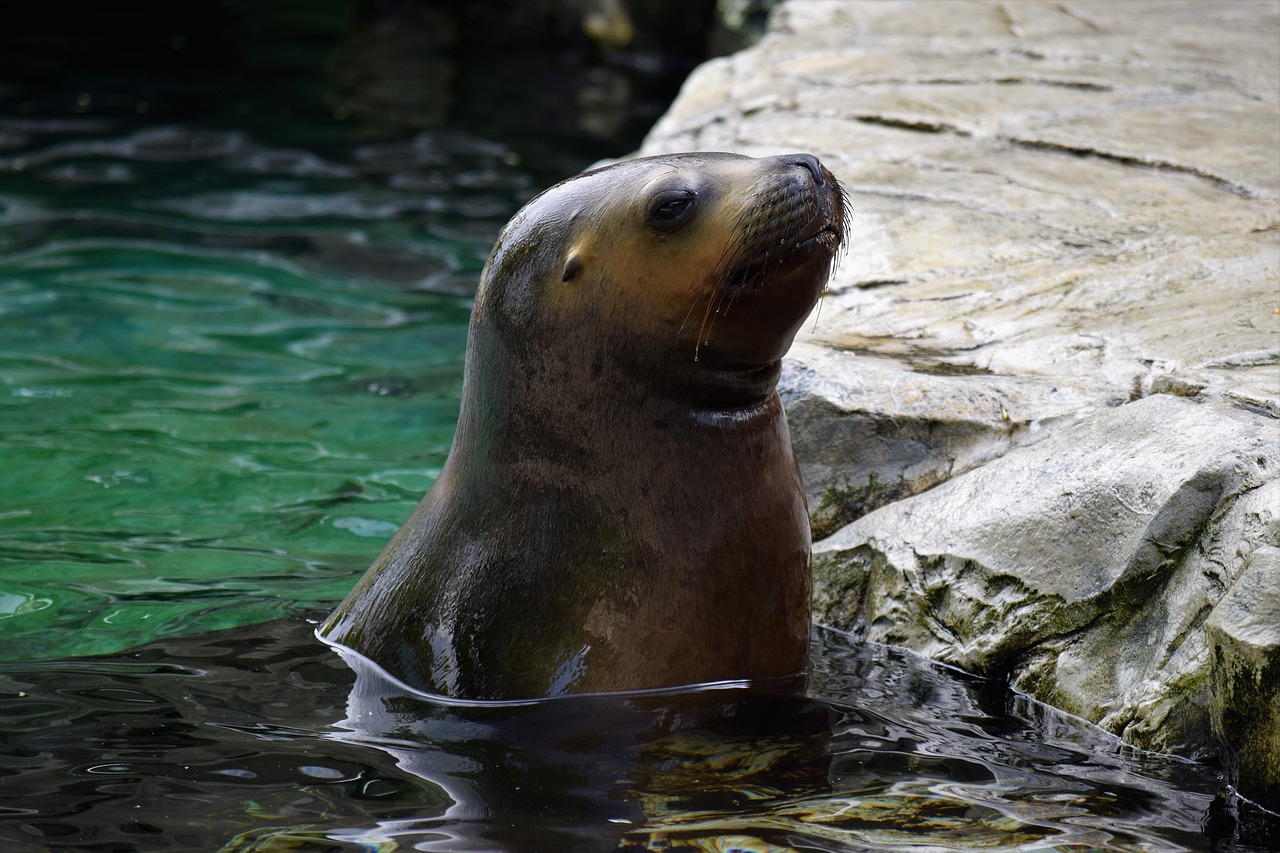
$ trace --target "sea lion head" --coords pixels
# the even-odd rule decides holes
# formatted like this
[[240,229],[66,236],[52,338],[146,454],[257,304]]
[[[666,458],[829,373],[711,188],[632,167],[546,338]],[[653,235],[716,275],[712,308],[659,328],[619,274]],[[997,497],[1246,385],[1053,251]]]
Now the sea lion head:
[[509,349],[545,353],[571,340],[577,361],[622,364],[621,374],[646,378],[649,384],[732,405],[757,401],[773,392],[780,360],[823,290],[835,258],[843,244],[846,197],[833,175],[811,154],[795,154],[759,159],[724,153],[695,153],[641,158],[590,171],[552,187],[528,203],[503,230],[483,273],[471,335],[477,342],[492,334]]

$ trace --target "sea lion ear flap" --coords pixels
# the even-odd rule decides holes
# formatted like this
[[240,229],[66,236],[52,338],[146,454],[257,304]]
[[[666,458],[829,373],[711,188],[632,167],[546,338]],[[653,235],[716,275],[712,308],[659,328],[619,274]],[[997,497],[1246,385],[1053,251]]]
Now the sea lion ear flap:
[[568,282],[575,278],[581,272],[582,264],[580,257],[576,252],[572,252],[568,258],[565,264],[562,275],[562,282]]

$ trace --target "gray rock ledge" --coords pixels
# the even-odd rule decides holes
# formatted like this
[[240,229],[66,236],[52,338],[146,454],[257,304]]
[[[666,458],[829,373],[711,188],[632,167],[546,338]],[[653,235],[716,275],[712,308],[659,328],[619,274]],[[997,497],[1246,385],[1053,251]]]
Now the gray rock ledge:
[[1017,688],[1095,722],[1138,746],[1203,756],[1224,742],[1245,794],[1280,809],[1280,678],[1276,566],[1280,533],[1280,6],[1271,0],[1219,2],[785,0],[759,45],[699,67],[639,153],[724,149],[754,155],[811,150],[843,180],[852,202],[851,244],[814,319],[788,359],[782,388],[818,535],[832,534],[815,546],[816,619],[875,640],[903,645],[980,673],[1008,677]]

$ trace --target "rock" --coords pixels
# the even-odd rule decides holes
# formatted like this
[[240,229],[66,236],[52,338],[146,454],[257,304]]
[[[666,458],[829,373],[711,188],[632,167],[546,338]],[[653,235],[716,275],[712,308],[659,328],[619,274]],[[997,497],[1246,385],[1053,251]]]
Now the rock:
[[[1071,419],[1094,401],[1073,388],[1055,388],[1035,378],[1003,375],[910,358],[901,359],[869,353],[855,353],[802,342],[794,346],[784,367],[782,389],[794,443],[810,505],[815,538],[834,532],[838,526],[895,499],[915,494],[1044,435],[1045,423]],[[1013,415],[1034,411],[1036,418]]]
[[[820,156],[850,191],[850,246],[812,323],[788,359],[781,385],[818,536],[815,582],[818,619],[981,672],[1010,678],[1017,687],[1147,747],[1204,756],[1227,724],[1245,791],[1260,797],[1270,777],[1249,775],[1273,730],[1264,711],[1280,690],[1234,637],[1269,617],[1262,595],[1239,596],[1227,611],[1215,608],[1280,542],[1275,523],[1280,415],[1280,9],[1272,2],[879,2],[875,0],[784,0],[757,46],[699,67],[638,153],[725,149],[758,156],[805,149]],[[1243,672],[1263,672],[1250,694]],[[1214,651],[1205,625],[1214,617]]]
[[[833,351],[896,359],[916,398],[952,409],[958,400],[986,399],[960,420],[981,432],[1033,432],[1046,422],[1155,392],[1225,396],[1280,414],[1280,324],[1276,312],[1279,164],[1271,152],[1280,138],[1278,18],[1267,4],[1154,4],[942,3],[890,4],[793,0],[779,8],[771,33],[757,48],[702,65],[639,153],[702,148],[764,154],[799,148],[815,150],[847,184],[853,205],[851,246],[807,339],[821,347],[794,350],[784,389],[793,410],[804,399],[827,417],[799,416],[798,444],[810,424],[821,434],[865,416],[864,434],[903,420],[896,400],[831,367]],[[841,464],[804,460],[810,497],[868,487],[870,469],[849,453]],[[914,494],[935,476],[887,480],[880,471],[876,484],[892,494]],[[1153,18],[1187,38],[1176,47],[1151,38]],[[995,406],[1005,376],[1019,378],[1016,405]],[[822,395],[801,390],[791,377],[826,375]],[[1203,323],[1205,304],[1215,307],[1216,322]]]
[[1211,748],[1207,694],[1211,664],[1203,623],[1227,587],[1243,576],[1246,560],[1267,548],[1279,546],[1280,446],[1255,428],[1254,416],[1220,402],[1200,403],[1160,394],[1111,410],[1058,431],[1037,444],[1004,455],[923,493],[868,514],[815,546],[815,619],[869,640],[911,648],[979,674],[1008,680],[1016,688],[1106,727],[1145,748],[1202,755]]
[[[1280,812],[1280,628],[1280,548],[1263,545],[1252,552],[1239,577],[1215,607],[1206,624],[1213,668],[1210,693],[1212,718],[1216,728],[1226,740],[1235,761],[1235,775],[1240,786],[1263,805]],[[1273,494],[1272,511],[1280,505]]]

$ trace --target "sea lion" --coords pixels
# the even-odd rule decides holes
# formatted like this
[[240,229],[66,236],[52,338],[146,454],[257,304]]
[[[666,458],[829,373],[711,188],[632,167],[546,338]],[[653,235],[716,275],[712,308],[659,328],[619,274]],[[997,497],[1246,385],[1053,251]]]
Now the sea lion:
[[554,186],[525,205],[504,228],[483,270],[469,331],[460,415],[452,450],[436,483],[355,588],[318,630],[323,640],[365,655],[408,686],[454,698],[511,700],[587,692],[647,689],[714,681],[795,677],[805,668],[810,608],[810,535],[804,497],[776,384],[782,357],[822,292],[844,235],[845,195],[832,174],[809,154],[754,159],[722,152],[648,157],[589,171]]

